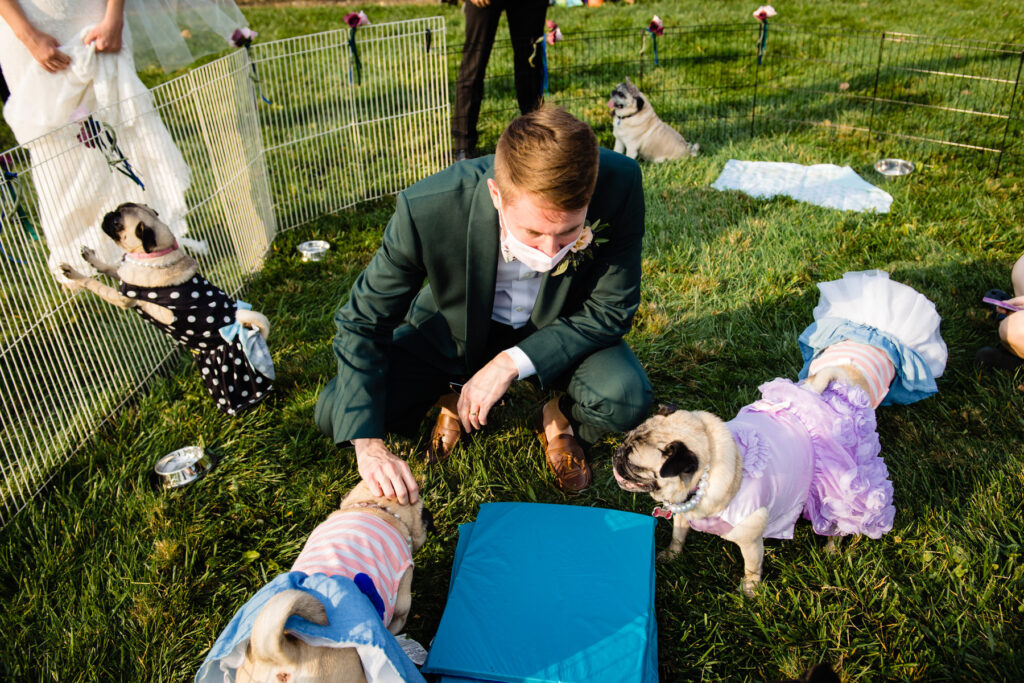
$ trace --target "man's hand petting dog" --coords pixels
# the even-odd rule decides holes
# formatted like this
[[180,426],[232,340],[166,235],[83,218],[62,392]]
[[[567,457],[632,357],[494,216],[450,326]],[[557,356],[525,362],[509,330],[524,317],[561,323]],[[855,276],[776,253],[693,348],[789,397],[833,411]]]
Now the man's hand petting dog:
[[382,439],[376,438],[352,439],[355,450],[359,474],[369,487],[374,496],[397,499],[402,505],[418,503],[418,485],[407,462],[394,454],[386,447]]
[[457,407],[459,417],[464,429],[468,433],[482,428],[487,422],[487,417],[491,408],[502,398],[513,380],[518,377],[519,371],[509,354],[502,352],[497,355],[467,381],[460,392]]

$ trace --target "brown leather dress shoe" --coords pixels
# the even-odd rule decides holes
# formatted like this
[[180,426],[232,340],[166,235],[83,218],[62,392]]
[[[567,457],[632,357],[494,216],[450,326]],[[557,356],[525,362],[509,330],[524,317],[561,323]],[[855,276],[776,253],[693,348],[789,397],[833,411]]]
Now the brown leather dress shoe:
[[462,428],[461,423],[457,417],[453,417],[442,410],[439,414],[431,435],[430,443],[427,452],[427,464],[436,464],[446,461],[462,437]]
[[568,493],[577,493],[589,487],[592,482],[592,472],[585,459],[583,451],[572,435],[559,435],[549,444],[543,432],[540,432],[540,439],[545,452],[548,465],[553,474],[560,489]]
[[[535,424],[538,436],[544,450],[548,466],[556,478],[556,482],[560,489],[567,493],[577,493],[589,487],[592,482],[592,472],[587,462],[582,448],[571,434],[560,434],[549,442],[544,430],[543,411],[537,417]],[[555,402],[553,409],[561,414]]]

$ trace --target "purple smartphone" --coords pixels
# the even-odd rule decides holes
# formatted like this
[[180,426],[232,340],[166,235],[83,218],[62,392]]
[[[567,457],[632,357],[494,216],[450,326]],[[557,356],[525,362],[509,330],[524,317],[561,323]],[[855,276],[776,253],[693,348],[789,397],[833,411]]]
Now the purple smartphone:
[[1022,309],[999,300],[988,297],[983,297],[983,302],[986,303],[991,304],[1004,309],[1014,311],[1018,311]]

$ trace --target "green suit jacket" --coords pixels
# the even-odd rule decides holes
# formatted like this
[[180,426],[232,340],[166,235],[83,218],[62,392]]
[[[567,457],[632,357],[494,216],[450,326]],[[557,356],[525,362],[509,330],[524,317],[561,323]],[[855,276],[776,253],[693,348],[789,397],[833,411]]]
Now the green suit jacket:
[[[396,328],[406,322],[424,343],[431,345],[434,356],[455,375],[470,375],[491,359],[484,357],[494,297],[499,246],[499,224],[485,181],[493,176],[493,156],[456,164],[417,183],[398,195],[396,210],[385,231],[381,247],[353,285],[348,300],[335,316],[337,331],[333,346],[339,364],[334,397],[327,408],[335,442],[383,436],[389,351]],[[607,225],[595,235],[608,241],[588,246],[593,258],[579,259],[560,275],[545,273],[530,321],[537,330],[518,345],[534,363],[541,386],[548,386],[585,357],[598,350],[617,344],[629,330],[640,300],[641,252],[645,211],[640,168],[634,160],[602,148],[596,188],[586,217]]]

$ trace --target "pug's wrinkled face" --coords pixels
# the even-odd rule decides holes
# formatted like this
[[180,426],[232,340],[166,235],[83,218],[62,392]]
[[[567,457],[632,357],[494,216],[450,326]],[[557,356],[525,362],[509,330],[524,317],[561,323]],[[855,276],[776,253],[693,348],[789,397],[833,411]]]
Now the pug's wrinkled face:
[[157,212],[148,206],[132,203],[124,203],[104,216],[101,229],[127,253],[150,253],[172,247],[176,241],[168,226],[159,219]]
[[627,434],[622,445],[613,456],[613,471],[619,487],[628,491],[649,493],[656,499],[669,502],[683,502],[695,487],[709,459],[710,448],[707,424],[710,414],[662,408],[658,413]]
[[645,101],[640,91],[627,78],[625,82],[618,85],[612,91],[610,99],[607,104],[608,108],[614,116],[621,117],[631,116],[639,111],[644,107]]

